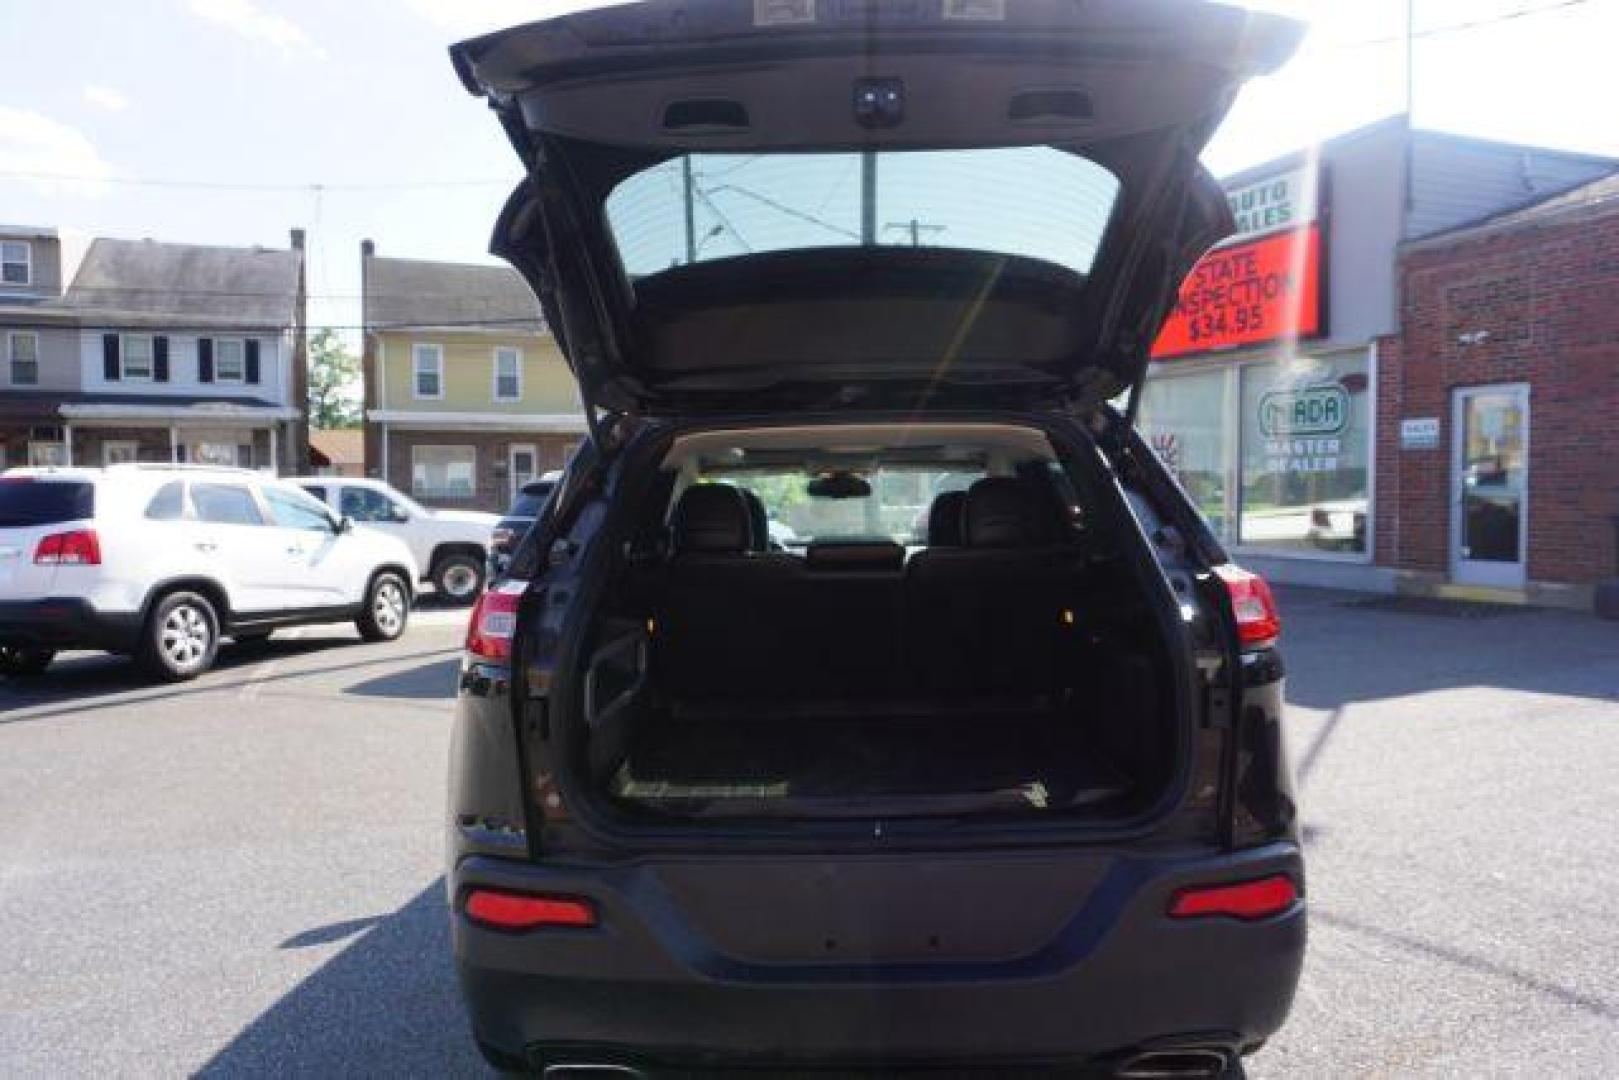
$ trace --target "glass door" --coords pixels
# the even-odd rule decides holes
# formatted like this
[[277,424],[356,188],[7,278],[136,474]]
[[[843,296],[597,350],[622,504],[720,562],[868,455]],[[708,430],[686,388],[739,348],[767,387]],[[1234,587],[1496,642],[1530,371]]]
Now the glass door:
[[1456,390],[1453,415],[1453,466],[1452,575],[1458,583],[1507,588],[1522,587],[1526,578],[1528,487],[1528,386],[1518,384]]

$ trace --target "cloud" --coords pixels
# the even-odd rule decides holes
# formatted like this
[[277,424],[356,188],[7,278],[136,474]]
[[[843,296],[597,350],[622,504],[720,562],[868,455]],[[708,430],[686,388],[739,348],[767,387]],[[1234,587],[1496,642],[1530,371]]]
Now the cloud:
[[574,11],[614,5],[628,0],[565,0],[561,2],[539,3],[534,0],[407,0],[411,9],[437,26],[458,36],[473,36],[541,19],[554,17]]
[[229,30],[249,40],[262,42],[276,48],[286,58],[324,60],[327,54],[302,27],[281,15],[265,10],[252,0],[188,0],[188,10],[196,17]]
[[0,106],[0,158],[5,172],[14,174],[45,194],[73,193],[99,197],[105,193],[107,180],[115,174],[112,166],[104,160],[89,139],[78,129],[33,111]]
[[111,112],[122,112],[129,107],[129,100],[117,90],[102,84],[90,83],[83,86],[83,97],[86,102]]

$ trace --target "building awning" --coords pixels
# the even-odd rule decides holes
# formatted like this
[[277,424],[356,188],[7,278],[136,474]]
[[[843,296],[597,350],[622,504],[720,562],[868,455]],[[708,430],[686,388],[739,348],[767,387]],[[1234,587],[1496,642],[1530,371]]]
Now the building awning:
[[505,430],[538,433],[576,434],[587,431],[584,415],[577,413],[551,414],[514,414],[458,412],[423,412],[392,410],[372,410],[367,413],[368,420],[400,428],[419,430],[460,430],[473,429],[487,431]]
[[219,425],[240,424],[265,425],[298,419],[301,414],[296,409],[288,407],[243,405],[215,402],[192,404],[178,402],[172,405],[103,403],[63,403],[58,412],[67,421],[185,423]]

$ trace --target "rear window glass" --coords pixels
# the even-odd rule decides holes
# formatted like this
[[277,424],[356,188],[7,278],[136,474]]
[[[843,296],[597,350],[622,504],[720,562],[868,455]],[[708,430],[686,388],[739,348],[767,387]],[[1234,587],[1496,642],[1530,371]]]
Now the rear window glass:
[[[926,246],[1022,256],[1088,274],[1102,241],[1120,187],[1116,177],[1096,162],[1050,146],[965,150],[876,152],[866,161],[861,153],[690,154],[672,159],[622,180],[606,198],[607,219],[626,271],[632,277],[650,275],[685,264],[769,252],[841,246]],[[865,214],[867,171],[874,173],[872,214]]]
[[926,544],[928,514],[934,499],[945,492],[964,491],[985,475],[981,467],[950,465],[923,467],[881,465],[858,473],[868,493],[840,498],[816,497],[810,484],[818,474],[801,469],[783,470],[767,469],[708,472],[702,482],[726,483],[754,494],[765,509],[767,529],[772,545],[791,550],[818,541],[892,540],[906,546]]
[[50,481],[14,479],[0,479],[0,527],[23,527],[54,524],[92,518],[94,514],[94,486],[84,482]]
[[198,520],[215,524],[260,525],[264,523],[256,502],[248,489],[242,486],[217,484],[193,484],[190,492]]

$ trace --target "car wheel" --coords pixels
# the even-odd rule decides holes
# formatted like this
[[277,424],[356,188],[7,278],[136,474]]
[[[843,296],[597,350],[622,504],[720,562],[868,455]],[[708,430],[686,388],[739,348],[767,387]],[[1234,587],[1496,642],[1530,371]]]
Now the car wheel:
[[410,593],[403,579],[394,572],[381,573],[372,581],[356,623],[357,629],[364,640],[372,642],[393,641],[402,635],[408,622],[410,610]]
[[473,556],[465,554],[452,554],[441,558],[435,566],[432,578],[437,593],[446,600],[459,606],[471,604],[481,592],[485,578],[485,570],[481,561]]
[[47,649],[12,646],[0,646],[0,677],[21,677],[36,676],[43,673],[55,657],[55,651]]
[[213,604],[203,595],[188,591],[177,591],[161,598],[148,616],[138,657],[143,669],[165,681],[185,681],[196,677],[212,665],[219,647],[219,620]]

